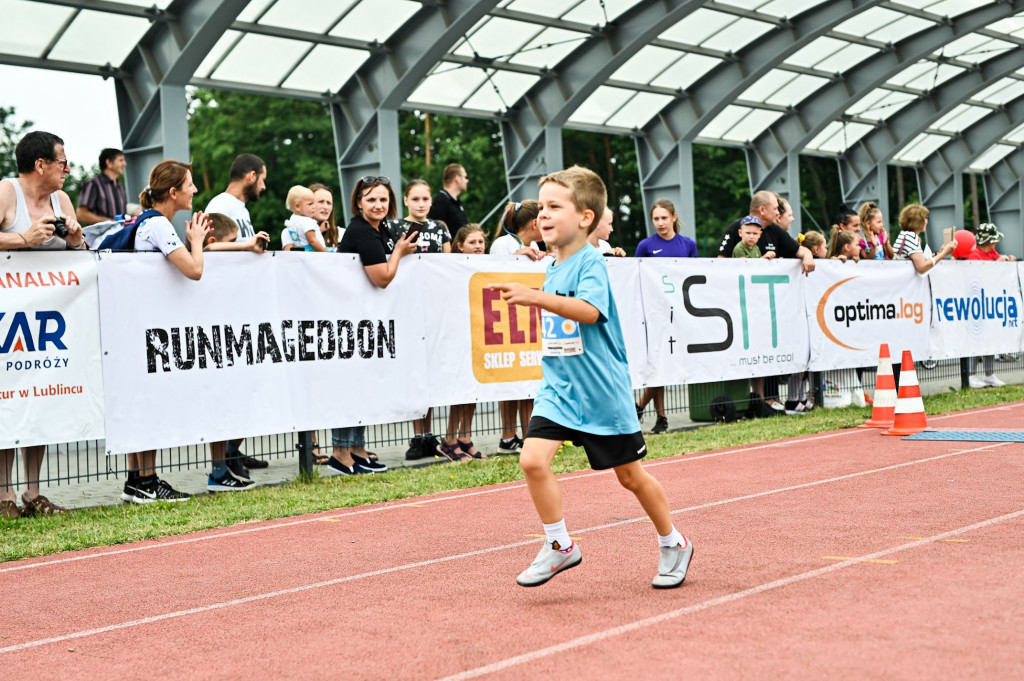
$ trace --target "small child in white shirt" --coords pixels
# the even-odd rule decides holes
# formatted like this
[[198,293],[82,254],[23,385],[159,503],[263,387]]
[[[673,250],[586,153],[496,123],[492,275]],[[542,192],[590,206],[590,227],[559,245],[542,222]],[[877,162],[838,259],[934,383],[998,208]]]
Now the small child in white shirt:
[[[290,188],[286,198],[286,207],[293,213],[284,223],[285,229],[294,244],[293,248],[310,251],[329,252],[320,232],[320,227],[312,217],[314,210],[314,192],[305,186],[297,185]],[[281,242],[285,241],[284,233]]]

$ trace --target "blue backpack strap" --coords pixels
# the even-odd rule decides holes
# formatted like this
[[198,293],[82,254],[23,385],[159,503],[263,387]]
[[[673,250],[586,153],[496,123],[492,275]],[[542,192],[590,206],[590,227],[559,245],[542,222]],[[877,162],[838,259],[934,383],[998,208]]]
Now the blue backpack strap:
[[149,209],[140,214],[130,225],[126,225],[122,230],[106,238],[98,245],[97,250],[127,251],[134,251],[134,242],[137,231],[143,224],[151,218],[163,215],[158,211],[153,209]]

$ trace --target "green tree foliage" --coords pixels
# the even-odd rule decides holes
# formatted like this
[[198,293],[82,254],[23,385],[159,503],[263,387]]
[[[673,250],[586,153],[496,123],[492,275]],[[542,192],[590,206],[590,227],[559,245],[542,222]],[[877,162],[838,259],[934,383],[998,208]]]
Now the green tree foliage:
[[750,190],[745,155],[741,149],[694,144],[693,150],[695,215],[696,219],[695,231],[699,254],[704,257],[715,257],[723,235],[730,223],[748,212],[750,200]]
[[15,156],[15,147],[22,136],[31,129],[32,121],[19,122],[15,119],[15,107],[0,107],[0,178],[14,177],[18,174]]
[[289,213],[284,204],[288,189],[295,184],[308,185],[318,181],[335,188],[336,215],[342,215],[337,194],[338,176],[329,110],[319,103],[198,88],[190,94],[189,136],[195,182],[200,191],[193,203],[197,209],[203,208],[209,200],[228,186],[231,162],[240,153],[254,153],[265,161],[268,169],[267,189],[258,201],[247,205],[255,226],[271,234],[273,244],[278,244],[283,223]]
[[411,111],[402,111],[399,117],[401,160],[401,170],[404,183],[412,179],[426,179],[435,195],[443,187],[442,178],[444,167],[451,163],[458,163],[466,169],[469,179],[468,190],[459,197],[470,222],[482,222],[486,216],[494,211],[484,228],[489,232],[497,223],[507,196],[507,186],[499,125],[493,121]]
[[630,253],[634,252],[638,242],[647,236],[642,197],[639,184],[639,173],[634,139],[630,136],[597,133],[565,129],[563,133],[563,159],[566,166],[578,165],[591,169],[599,175],[605,183],[608,194],[608,203],[615,215],[613,224],[614,230],[608,240],[614,246],[620,246]]

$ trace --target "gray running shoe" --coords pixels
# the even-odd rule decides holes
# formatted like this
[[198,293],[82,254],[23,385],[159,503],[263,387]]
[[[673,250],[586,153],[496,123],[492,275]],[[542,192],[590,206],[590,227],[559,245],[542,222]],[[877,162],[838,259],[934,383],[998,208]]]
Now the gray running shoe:
[[549,543],[545,541],[539,553],[531,565],[517,577],[517,583],[522,586],[529,587],[542,585],[552,578],[556,574],[580,564],[583,559],[578,545],[574,542],[568,551],[561,551],[554,548],[558,542]]
[[679,587],[685,579],[690,561],[693,555],[693,544],[689,540],[685,549],[679,546],[673,547],[661,547],[658,572],[651,585],[657,589],[665,589]]

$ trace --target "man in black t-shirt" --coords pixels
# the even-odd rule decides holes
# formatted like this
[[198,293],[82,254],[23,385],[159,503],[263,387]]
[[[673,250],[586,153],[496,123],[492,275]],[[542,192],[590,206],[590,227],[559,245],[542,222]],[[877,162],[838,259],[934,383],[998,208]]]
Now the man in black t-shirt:
[[466,217],[459,196],[468,188],[468,176],[464,168],[458,164],[450,164],[445,168],[442,179],[445,188],[433,197],[432,205],[428,213],[429,219],[444,221],[451,237],[463,226],[469,222]]
[[[772,251],[780,258],[800,258],[803,262],[802,270],[805,275],[814,270],[813,256],[809,250],[801,245],[775,222],[780,218],[778,200],[774,193],[767,191],[759,191],[754,194],[751,201],[749,215],[758,218],[763,226],[758,246],[762,254]],[[741,219],[737,219],[727,228],[719,248],[718,257],[731,258],[733,250],[740,241],[739,232]]]

